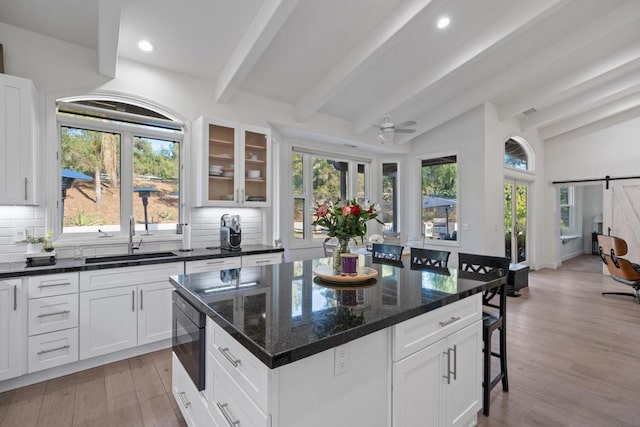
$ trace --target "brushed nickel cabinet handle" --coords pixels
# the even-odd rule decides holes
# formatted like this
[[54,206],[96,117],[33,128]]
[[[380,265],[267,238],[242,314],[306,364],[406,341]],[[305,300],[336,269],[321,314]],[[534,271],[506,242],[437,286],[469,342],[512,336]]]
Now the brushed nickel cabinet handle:
[[269,263],[271,261],[269,260],[259,260],[254,263],[259,264]]
[[132,311],[135,311],[135,290],[132,290]]
[[24,179],[25,188],[24,186],[24,197],[25,201],[28,200],[28,179],[26,176]]
[[62,282],[60,283],[44,284],[38,285],[38,288],[44,288],[62,286],[67,286],[72,284],[69,282]]
[[64,346],[52,349],[47,350],[43,350],[37,353],[37,355],[40,355],[53,352],[70,348],[70,345],[64,345]]
[[143,310],[143,291],[141,288],[140,293],[140,310]]
[[187,400],[186,399],[186,392],[179,392],[178,394],[182,402],[184,407],[187,409],[191,406],[191,403]]
[[216,402],[216,404],[226,420],[229,424],[232,427],[236,426],[240,424],[240,420],[234,420],[230,412],[228,412],[228,405],[229,404],[225,403]]
[[14,311],[17,311],[17,285],[14,285]]
[[241,361],[240,359],[236,359],[230,352],[228,347],[223,348],[219,347],[217,348],[234,367],[238,367]]
[[450,320],[442,322],[441,320],[439,323],[439,324],[442,328],[443,327],[450,324],[455,322],[461,319],[459,318],[461,317],[451,317]]
[[454,345],[453,348],[454,360],[453,379],[456,380],[457,378],[457,345]]
[[223,260],[219,260],[221,261],[216,261],[206,262],[207,265],[217,265],[222,264],[226,261]]
[[40,314],[36,317],[38,318],[42,318],[51,316],[62,315],[70,313],[70,310],[65,310],[57,312]]
[[242,197],[241,196],[241,201],[244,205],[245,201],[245,191],[243,188],[241,191]]
[[451,350],[449,349],[447,349],[447,351],[442,353],[447,355],[447,374],[442,376],[442,377],[447,379],[447,384],[450,384],[451,382],[451,376],[450,378],[451,370]]

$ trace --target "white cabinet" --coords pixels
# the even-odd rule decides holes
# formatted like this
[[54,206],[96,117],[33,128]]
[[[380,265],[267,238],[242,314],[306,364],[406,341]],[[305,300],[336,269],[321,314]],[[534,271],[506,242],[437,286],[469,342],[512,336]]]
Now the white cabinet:
[[[193,383],[191,379],[175,354],[172,354],[172,393],[183,416],[186,422],[189,427],[199,427],[203,426],[218,427],[218,423],[214,421],[207,409],[209,405],[203,392],[199,392]],[[225,423],[220,426],[228,425]]]
[[242,256],[242,267],[248,267],[268,265],[278,264],[282,262],[283,252],[276,253],[270,253],[251,255]]
[[271,137],[269,129],[232,122],[201,117],[194,123],[196,146],[193,155],[195,192],[196,198],[194,203],[198,206],[271,206],[271,200]]
[[409,427],[419,425],[460,427],[475,424],[477,411],[481,408],[482,386],[482,336],[481,313],[475,309],[481,302],[480,295],[476,295],[394,326],[394,340],[395,358],[393,364],[392,410],[394,427]]
[[80,359],[85,359],[169,338],[171,337],[171,293],[173,288],[168,281],[170,275],[181,274],[182,263],[154,264],[153,265],[81,272],[80,285]]
[[25,310],[25,305],[23,296],[21,279],[6,279],[0,281],[0,381],[15,377],[22,374],[22,367],[24,339],[23,322],[23,314]]
[[36,99],[36,90],[31,80],[0,74],[0,200],[0,204],[12,205],[17,204],[27,205],[36,203],[36,171],[37,159],[35,145],[37,140]]
[[222,270],[242,268],[242,257],[236,256],[238,257],[230,257],[210,259],[190,261],[185,261],[185,273],[188,274],[203,272],[210,272]]

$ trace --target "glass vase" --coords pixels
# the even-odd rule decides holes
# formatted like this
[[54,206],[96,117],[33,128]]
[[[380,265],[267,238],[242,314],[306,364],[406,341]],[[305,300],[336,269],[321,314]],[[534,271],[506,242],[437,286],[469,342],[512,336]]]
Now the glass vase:
[[350,237],[345,239],[338,239],[338,243],[333,253],[333,263],[334,269],[336,273],[341,273],[341,254],[350,252]]

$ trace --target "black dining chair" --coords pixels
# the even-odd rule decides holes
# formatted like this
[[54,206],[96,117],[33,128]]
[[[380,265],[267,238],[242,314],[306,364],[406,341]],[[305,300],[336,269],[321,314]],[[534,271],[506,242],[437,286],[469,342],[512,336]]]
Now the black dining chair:
[[386,262],[401,263],[401,259],[403,250],[403,246],[384,244],[375,244],[375,242],[372,246],[372,260],[374,263],[379,262]]
[[447,266],[450,253],[449,251],[435,250],[411,247],[411,267],[429,267],[446,268]]
[[[490,407],[490,391],[501,381],[503,390],[509,392],[508,379],[507,360],[506,325],[506,279],[503,284],[483,294],[483,358],[484,364],[483,387],[483,414],[489,417]],[[459,253],[459,270],[477,275],[488,276],[496,278],[506,277],[509,272],[510,258],[463,253]],[[491,357],[497,357],[500,362],[500,371],[492,379],[491,370]],[[491,338],[495,330],[499,330],[499,352],[492,351]],[[497,296],[497,303],[493,300]]]

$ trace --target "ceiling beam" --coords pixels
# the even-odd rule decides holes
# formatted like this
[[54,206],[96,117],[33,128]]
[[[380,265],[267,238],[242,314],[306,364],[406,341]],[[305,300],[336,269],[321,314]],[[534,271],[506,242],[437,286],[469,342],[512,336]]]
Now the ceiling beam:
[[[567,56],[591,49],[593,44],[623,28],[633,28],[638,26],[640,11],[640,2],[627,2],[609,13],[581,28],[528,60],[530,67],[522,71],[528,74],[530,80],[535,81],[535,76],[547,69],[553,68],[554,64],[563,61]],[[498,113],[501,120],[517,115],[530,108],[535,107],[552,96],[557,95],[589,80],[597,77],[637,57],[637,45],[635,45],[579,71],[542,87],[535,87],[529,93],[517,95],[514,99],[501,105]]]
[[122,11],[122,0],[99,0],[98,9],[98,70],[100,74],[111,78],[115,78],[117,65],[121,15]]
[[640,73],[636,70],[628,73],[621,78],[606,82],[591,90],[583,92],[550,106],[522,119],[522,129],[527,130],[552,124],[571,116],[609,103],[625,97],[640,91]]
[[408,23],[429,6],[429,13],[435,13],[443,0],[412,0],[401,3],[390,15],[385,17],[381,24],[371,32],[370,36],[366,38],[344,57],[298,101],[294,111],[294,119],[299,122],[306,121],[366,69],[370,64],[387,50],[388,42],[404,28]]
[[571,140],[597,131],[603,129],[614,126],[621,123],[636,119],[640,116],[640,106],[627,110],[617,114],[575,129],[552,138],[547,139],[545,142],[550,143],[557,143]]
[[264,0],[259,9],[215,83],[215,98],[216,102],[224,103],[229,102],[238,88],[250,72],[253,67],[269,45],[300,0]]
[[560,122],[556,124],[541,128],[539,131],[540,138],[546,140],[555,137],[587,125],[630,110],[640,106],[640,92],[629,96],[611,103],[593,109]]
[[563,5],[567,4],[568,0],[547,0],[532,2],[523,2],[521,6],[514,8],[492,24],[487,30],[475,37],[471,42],[433,66],[411,81],[403,85],[384,99],[374,105],[353,121],[353,133],[361,133],[384,114],[405,105],[422,96],[432,88],[436,86],[453,73],[457,72],[476,61],[488,55],[501,46],[514,38],[559,9]]

